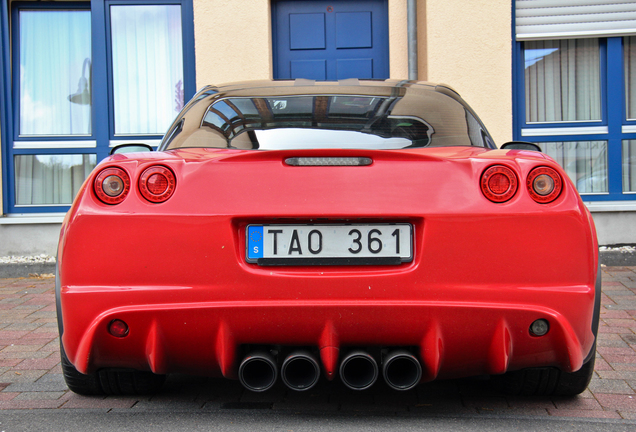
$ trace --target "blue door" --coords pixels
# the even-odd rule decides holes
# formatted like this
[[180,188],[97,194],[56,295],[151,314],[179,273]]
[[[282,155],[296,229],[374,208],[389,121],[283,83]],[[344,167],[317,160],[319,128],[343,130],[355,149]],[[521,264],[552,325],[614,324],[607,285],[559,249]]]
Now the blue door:
[[284,0],[273,2],[274,79],[292,79],[301,78],[319,80],[337,80],[350,78],[369,79],[385,79],[389,77],[388,27],[388,11],[387,0],[305,1]]

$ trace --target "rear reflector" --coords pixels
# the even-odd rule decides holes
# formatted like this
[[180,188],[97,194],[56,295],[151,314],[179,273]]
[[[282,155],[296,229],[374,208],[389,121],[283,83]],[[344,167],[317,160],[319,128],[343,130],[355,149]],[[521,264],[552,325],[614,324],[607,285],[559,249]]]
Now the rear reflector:
[[109,333],[114,336],[120,338],[124,337],[128,335],[129,329],[128,325],[124,321],[118,319],[112,320],[109,325]]
[[285,159],[285,163],[292,166],[366,166],[371,165],[373,159],[365,157],[292,157]]

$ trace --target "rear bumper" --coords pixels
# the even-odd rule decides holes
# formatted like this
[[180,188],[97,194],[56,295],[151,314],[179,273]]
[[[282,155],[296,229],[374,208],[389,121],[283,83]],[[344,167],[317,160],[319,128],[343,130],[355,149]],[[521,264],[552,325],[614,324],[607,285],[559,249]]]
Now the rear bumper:
[[[319,352],[325,374],[330,379],[336,375],[339,355],[352,347],[413,347],[422,362],[423,381],[483,374],[498,374],[527,367],[554,366],[569,372],[579,369],[594,343],[594,336],[591,330],[594,301],[594,287],[561,287],[557,290],[522,289],[515,287],[496,289],[471,287],[473,301],[455,301],[438,294],[436,300],[320,300],[190,301],[198,296],[193,288],[142,287],[86,287],[76,288],[63,286],[61,299],[63,311],[74,311],[64,315],[63,343],[69,359],[80,372],[88,373],[104,367],[126,367],[158,373],[185,372],[208,376],[221,375],[235,379],[242,346],[250,344],[310,347]],[[123,320],[131,329],[125,338],[116,338],[108,333],[108,324],[115,319]],[[541,317],[550,322],[550,331],[543,337],[532,336],[529,331],[530,324]],[[515,302],[501,302],[506,298],[515,298]],[[525,291],[526,302],[517,294]],[[538,302],[542,297],[549,301]]]
[[[342,354],[352,347],[411,347],[422,362],[423,380],[502,373],[527,367],[555,366],[567,372],[578,370],[594,345],[593,322],[598,248],[589,213],[577,197],[545,209],[532,202],[517,207],[512,203],[494,208],[487,202],[479,212],[466,212],[453,194],[446,194],[452,214],[443,213],[445,199],[393,201],[386,195],[387,208],[401,208],[400,213],[377,216],[377,204],[352,202],[339,213],[325,211],[322,200],[290,199],[285,214],[275,213],[264,201],[237,200],[241,207],[221,213],[216,209],[194,209],[158,215],[146,209],[103,209],[86,201],[71,210],[62,229],[59,251],[61,306],[64,332],[62,339],[68,357],[80,372],[88,373],[104,367],[125,367],[162,373],[179,372],[235,378],[245,345],[303,346],[318,352],[327,378],[334,378]],[[319,215],[334,223],[342,223],[346,214],[357,214],[356,222],[400,222],[413,224],[413,262],[392,266],[298,266],[262,267],[245,261],[247,224],[311,222]],[[108,323],[117,318],[127,322],[131,330],[125,338],[115,338],[108,333]],[[543,337],[532,336],[528,330],[533,321],[542,318],[549,320],[551,330]],[[220,196],[215,200],[191,199],[191,206],[225,203]],[[253,215],[257,204],[263,206],[262,215]],[[345,195],[336,194],[334,199],[345,201]],[[467,206],[477,206],[473,200],[466,199]],[[428,214],[422,206],[433,206]]]

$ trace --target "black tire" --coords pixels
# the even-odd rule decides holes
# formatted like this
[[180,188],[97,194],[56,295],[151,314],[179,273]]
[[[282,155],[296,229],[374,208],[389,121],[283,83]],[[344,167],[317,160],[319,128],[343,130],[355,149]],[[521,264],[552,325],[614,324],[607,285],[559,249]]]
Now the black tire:
[[[567,396],[575,396],[585,391],[589,384],[594,372],[596,345],[596,341],[582,366],[578,371],[570,373],[562,371],[556,368],[531,368],[507,373],[495,378],[503,392],[511,395],[536,396],[556,395]],[[596,340],[600,318],[601,295],[602,289],[602,278],[600,262],[598,260],[597,276],[595,286],[595,298],[591,330]]]
[[83,395],[139,395],[156,393],[161,389],[166,377],[165,375],[158,375],[150,372],[122,369],[102,369],[92,374],[85,375],[79,372],[68,359],[65,353],[63,346],[61,346],[61,361],[64,378],[69,389],[76,393]]
[[58,266],[56,262],[56,283],[55,287],[57,320],[60,337],[60,347],[61,363],[64,379],[70,390],[80,395],[135,395],[150,394],[158,392],[164,383],[166,376],[140,371],[124,369],[102,369],[92,374],[87,375],[80,373],[68,359],[61,341],[64,330],[61,303],[61,286]]
[[158,375],[151,372],[123,369],[102,369],[97,372],[101,386],[105,394],[112,395],[141,395],[158,393],[166,379],[166,375]]
[[548,396],[552,395],[573,396],[580,394],[588,387],[594,371],[595,356],[593,354],[591,359],[584,363],[580,370],[570,373],[562,371],[556,368],[532,368],[506,373],[500,377],[502,391],[506,394],[528,396]]
[[60,349],[62,370],[65,381],[70,390],[78,394],[85,395],[103,395],[104,393],[100,385],[97,374],[86,375],[79,372],[76,369],[69,360],[61,344]]

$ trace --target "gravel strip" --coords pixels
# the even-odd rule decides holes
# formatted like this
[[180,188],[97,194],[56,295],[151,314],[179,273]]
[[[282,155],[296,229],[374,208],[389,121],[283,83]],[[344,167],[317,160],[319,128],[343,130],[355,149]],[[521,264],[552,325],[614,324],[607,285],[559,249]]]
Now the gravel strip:
[[41,255],[29,256],[8,256],[0,257],[0,264],[12,264],[35,263],[56,263],[56,258],[48,255],[42,254]]

